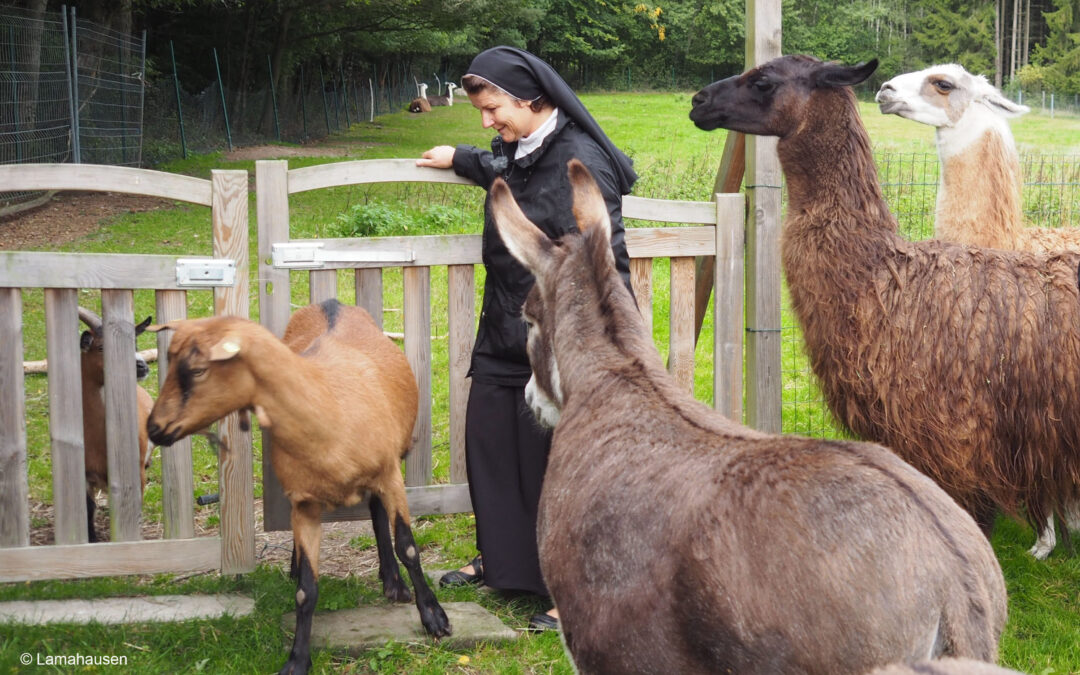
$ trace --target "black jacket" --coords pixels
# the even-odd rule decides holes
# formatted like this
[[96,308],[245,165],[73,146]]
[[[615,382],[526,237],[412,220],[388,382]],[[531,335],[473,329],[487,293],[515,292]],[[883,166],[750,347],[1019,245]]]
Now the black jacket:
[[[601,189],[611,218],[613,250],[617,268],[629,289],[629,262],[621,213],[621,194],[607,154],[590,136],[560,111],[556,128],[536,151],[518,160],[513,159],[517,144],[504,142],[496,135],[490,153],[469,145],[457,145],[453,161],[453,171],[488,189],[496,176],[502,176],[525,215],[549,236],[555,238],[578,227],[572,213],[572,194],[567,168],[570,159],[577,158],[586,165]],[[482,309],[469,374],[476,380],[507,386],[525,386],[531,373],[526,350],[527,329],[521,317],[521,308],[535,278],[512,257],[497,232],[490,210],[490,194],[485,203],[482,255],[486,270]]]

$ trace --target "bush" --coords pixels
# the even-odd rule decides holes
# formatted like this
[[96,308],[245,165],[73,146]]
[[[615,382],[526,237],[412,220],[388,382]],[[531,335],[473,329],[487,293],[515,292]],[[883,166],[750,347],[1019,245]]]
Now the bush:
[[464,214],[460,208],[439,204],[426,205],[419,210],[393,206],[377,200],[371,202],[355,205],[346,212],[339,215],[331,229],[331,235],[339,237],[379,237],[430,234],[449,234],[463,231]]

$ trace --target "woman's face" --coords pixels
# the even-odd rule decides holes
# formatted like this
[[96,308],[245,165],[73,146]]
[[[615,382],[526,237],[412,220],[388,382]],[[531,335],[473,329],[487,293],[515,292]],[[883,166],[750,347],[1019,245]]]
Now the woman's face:
[[490,89],[485,89],[477,94],[468,94],[471,104],[481,112],[483,129],[494,128],[504,142],[511,143],[529,135],[546,119],[550,111],[546,110],[539,113],[533,111],[528,102],[516,99],[501,91]]

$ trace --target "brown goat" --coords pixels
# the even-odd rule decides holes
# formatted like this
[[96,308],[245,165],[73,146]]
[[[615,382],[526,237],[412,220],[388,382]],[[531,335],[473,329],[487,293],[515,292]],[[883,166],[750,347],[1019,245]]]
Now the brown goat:
[[505,183],[497,179],[491,189],[492,208],[500,236],[511,252],[537,279],[522,311],[529,325],[528,351],[534,374],[526,396],[534,409],[546,400],[556,408],[536,416],[557,421],[539,506],[538,533],[541,569],[559,612],[566,648],[580,673],[672,672],[860,674],[888,663],[953,655],[993,661],[1006,616],[1005,582],[992,550],[971,517],[930,480],[878,445],[763,434],[729,420],[690,397],[668,374],[630,294],[616,270],[610,244],[610,222],[603,198],[583,163],[570,162],[575,216],[580,230],[553,242],[524,217]]
[[[83,432],[84,441],[88,542],[99,542],[94,524],[97,503],[95,496],[98,490],[108,491],[108,456],[106,439],[104,389],[105,388],[102,319],[89,309],[78,307],[79,318],[86,324],[87,328],[80,336],[80,362],[82,394]],[[140,386],[136,386],[136,396],[141,489],[145,492],[146,480],[146,470],[150,464],[152,447],[149,443],[146,424],[153,402],[152,396]],[[140,380],[147,376],[149,369],[144,359],[136,355],[136,377]],[[135,327],[135,335],[141,334],[152,319],[148,317]]]
[[414,376],[403,353],[385,336],[365,310],[330,300],[295,311],[281,341],[255,322],[228,316],[170,322],[147,330],[175,330],[169,349],[168,374],[148,422],[150,437],[160,445],[169,445],[236,411],[253,409],[261,426],[273,430],[272,466],[291,504],[294,541],[293,574],[298,580],[296,629],[292,651],[281,673],[305,673],[310,667],[310,640],[312,616],[316,603],[322,512],[358,503],[367,491],[380,561],[380,575],[385,596],[400,603],[410,601],[410,593],[401,578],[391,542],[392,525],[397,555],[408,571],[424,628],[436,638],[451,634],[449,621],[424,578],[412,533],[400,462],[409,448],[419,396]]
[[996,505],[1014,516],[1024,506],[1030,523],[1041,528],[1050,513],[1068,505],[1080,476],[1080,366],[1080,331],[1079,254],[1038,254],[977,248],[934,240],[910,242],[897,235],[897,224],[882,196],[867,137],[850,86],[869,78],[877,62],[851,68],[803,56],[784,56],[736,77],[713,83],[694,96],[691,118],[701,129],[725,128],[752,134],[779,136],[778,151],[786,178],[789,202],[781,243],[783,264],[793,309],[800,322],[811,364],[834,416],[859,437],[884,444],[925,473],[970,511],[989,534]]

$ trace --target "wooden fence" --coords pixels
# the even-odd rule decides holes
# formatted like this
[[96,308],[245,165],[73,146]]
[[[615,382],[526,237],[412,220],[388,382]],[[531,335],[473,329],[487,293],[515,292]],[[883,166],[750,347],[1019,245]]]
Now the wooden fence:
[[[164,539],[141,542],[142,505],[135,398],[136,380],[131,364],[135,346],[133,290],[155,289],[157,322],[186,317],[187,285],[178,280],[178,257],[155,255],[0,252],[0,581],[141,573],[179,572],[217,567],[224,572],[244,572],[254,568],[253,485],[250,433],[241,432],[235,416],[222,422],[223,450],[220,463],[221,525],[219,537],[195,537],[190,440],[162,449]],[[213,290],[215,312],[247,316],[248,224],[247,172],[215,170],[210,181],[128,167],[69,165],[0,165],[0,184],[11,190],[95,190],[154,196],[211,207],[214,257],[231,261],[236,273],[235,284],[224,288],[208,281],[197,284]],[[49,432],[51,439],[55,546],[29,546],[27,451],[23,368],[22,289],[44,288],[49,392]],[[88,546],[77,310],[79,289],[101,289],[105,345],[105,387],[111,543]],[[160,377],[164,377],[170,333],[158,333]]]
[[[464,422],[469,383],[466,377],[475,330],[474,301],[474,266],[481,263],[481,235],[294,240],[289,235],[289,195],[312,190],[382,182],[429,182],[474,185],[449,171],[416,167],[413,159],[340,162],[290,170],[286,161],[256,162],[260,322],[281,337],[290,313],[290,269],[308,273],[311,303],[338,296],[338,269],[354,269],[355,298],[381,323],[383,311],[383,269],[400,266],[403,278],[404,349],[420,387],[420,410],[404,472],[413,515],[471,511],[465,473]],[[688,391],[693,388],[695,333],[695,256],[712,258],[715,291],[714,354],[714,406],[734,419],[742,419],[743,263],[744,198],[739,194],[716,195],[715,202],[690,202],[624,197],[623,218],[690,225],[681,227],[627,228],[626,241],[631,260],[632,283],[643,317],[652,325],[652,261],[657,258],[670,258],[669,370]],[[438,266],[447,267],[448,305],[450,483],[434,484],[432,474],[431,269]],[[289,506],[268,462],[272,433],[263,430],[264,517],[266,530],[289,528]],[[366,504],[325,514],[325,520],[348,520],[367,517]]]
[[[187,441],[162,450],[164,540],[140,542],[141,505],[134,416],[135,382],[129,359],[134,349],[133,289],[155,289],[157,323],[186,316],[186,287],[178,281],[178,259],[174,256],[0,252],[0,581],[138,573],[174,572],[217,567],[230,574],[254,567],[253,472],[250,435],[241,431],[235,415],[223,421],[220,430],[224,443],[220,464],[221,536],[194,537],[191,449]],[[284,161],[258,161],[256,173],[260,321],[280,337],[290,314],[290,276],[293,269],[308,275],[311,302],[337,296],[338,269],[354,269],[355,299],[381,321],[383,306],[383,269],[400,266],[403,280],[404,348],[419,383],[421,407],[404,473],[414,515],[470,511],[464,461],[464,415],[468,393],[467,371],[475,329],[475,266],[481,263],[480,235],[304,240],[289,239],[289,195],[305,191],[378,182],[434,182],[470,185],[450,172],[415,167],[412,159],[343,162],[290,170]],[[670,258],[669,366],[676,379],[689,390],[693,387],[695,327],[695,260],[711,260],[714,290],[714,407],[735,419],[742,419],[744,197],[729,193],[707,203],[624,198],[623,217],[685,226],[627,229],[633,286],[644,318],[652,325],[653,259]],[[148,195],[211,206],[215,258],[234,261],[237,280],[233,286],[215,288],[215,313],[248,316],[248,211],[246,171],[214,171],[210,181],[145,170],[85,165],[20,165],[0,167],[0,183],[13,190],[96,190]],[[87,545],[76,308],[78,289],[101,289],[106,335],[106,393],[110,467],[129,467],[110,472],[111,543]],[[23,288],[45,288],[56,545],[29,546],[27,448],[23,374],[22,293]],[[432,342],[431,269],[447,267],[448,305],[450,482],[435,485],[432,473]],[[269,464],[271,433],[262,431],[265,529],[289,528],[289,506]],[[366,507],[356,507],[327,514],[332,521],[367,517]],[[159,359],[166,359],[170,334],[158,333]],[[159,362],[160,379],[168,364]]]

